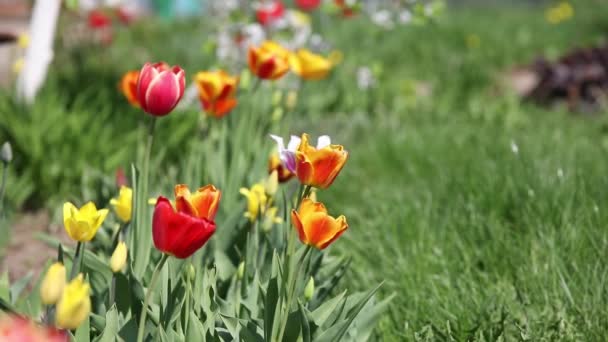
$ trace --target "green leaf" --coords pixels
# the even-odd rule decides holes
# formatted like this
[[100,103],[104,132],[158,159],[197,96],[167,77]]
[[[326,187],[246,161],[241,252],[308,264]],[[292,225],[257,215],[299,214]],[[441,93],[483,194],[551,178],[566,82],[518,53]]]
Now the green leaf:
[[253,342],[264,342],[264,338],[263,338],[261,330],[255,323],[251,321],[239,320],[239,324],[240,324],[242,328],[240,331],[240,336],[242,341]]
[[78,342],[89,342],[90,340],[90,330],[89,317],[87,317],[84,321],[77,329],[75,333],[75,341]]
[[188,331],[186,333],[186,341],[195,341],[206,342],[206,333],[204,328],[202,324],[199,319],[197,319],[195,311],[191,311],[189,317]]
[[339,304],[343,301],[346,291],[342,292],[342,293],[321,305],[317,309],[312,312],[312,316],[316,325],[320,327],[322,326]]
[[22,292],[30,282],[31,278],[32,280],[33,274],[31,270],[27,275],[20,279],[15,282],[10,288],[10,295],[12,304],[15,304],[19,298]]
[[275,314],[279,298],[278,280],[275,276],[274,278],[270,279],[268,283],[268,288],[266,292],[264,310],[264,337],[266,341],[270,341],[271,337],[273,334],[273,326],[275,319]]
[[131,307],[132,303],[132,297],[131,288],[129,283],[129,279],[122,273],[115,273],[115,303],[118,310],[120,312],[124,315],[126,315]]
[[118,334],[124,341],[136,341],[137,337],[137,321],[138,316],[134,316],[125,324],[123,326],[120,330]]
[[118,311],[115,304],[110,309],[106,314],[106,324],[103,330],[102,334],[97,341],[102,342],[111,342],[115,341],[117,335],[119,330]]
[[8,272],[4,272],[0,278],[0,299],[8,303],[11,301],[10,298],[10,287],[8,275]]
[[300,315],[300,319],[302,335],[302,342],[310,342],[311,340],[310,326],[309,322],[309,318],[306,313],[306,311],[304,307],[301,302],[298,302],[298,304]]

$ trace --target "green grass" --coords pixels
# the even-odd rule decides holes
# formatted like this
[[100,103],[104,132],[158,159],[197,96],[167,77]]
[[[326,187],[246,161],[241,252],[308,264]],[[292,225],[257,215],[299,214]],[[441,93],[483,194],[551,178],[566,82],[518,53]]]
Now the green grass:
[[[544,23],[541,9],[517,8],[451,12],[438,26],[408,29],[395,36],[388,36],[374,52],[364,47],[370,42],[362,38],[362,54],[383,55],[380,86],[398,88],[408,79],[425,80],[433,86],[433,96],[413,106],[405,105],[398,91],[384,97],[383,90],[376,91],[383,101],[374,105],[371,113],[347,113],[330,122],[332,129],[351,152],[351,158],[335,185],[319,197],[329,202],[332,213],[346,213],[351,228],[335,248],[353,257],[354,269],[348,281],[361,289],[385,279],[384,294],[396,293],[391,312],[378,330],[382,340],[587,340],[603,340],[608,333],[606,290],[608,236],[606,232],[608,176],[606,121],[602,114],[592,118],[571,115],[561,110],[550,111],[534,107],[496,89],[496,78],[509,67],[528,63],[541,54],[552,56],[571,48],[599,41],[608,23],[606,16],[580,10],[574,20],[557,27]],[[479,35],[481,44],[478,49],[467,49],[463,39],[469,34]]]

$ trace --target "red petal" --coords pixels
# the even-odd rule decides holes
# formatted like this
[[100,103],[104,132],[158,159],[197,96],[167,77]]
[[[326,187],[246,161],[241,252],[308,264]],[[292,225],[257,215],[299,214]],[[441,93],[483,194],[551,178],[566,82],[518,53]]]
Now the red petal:
[[145,110],[152,115],[161,116],[168,114],[177,104],[183,93],[180,93],[180,82],[171,71],[163,71],[152,80],[149,85],[145,95]]

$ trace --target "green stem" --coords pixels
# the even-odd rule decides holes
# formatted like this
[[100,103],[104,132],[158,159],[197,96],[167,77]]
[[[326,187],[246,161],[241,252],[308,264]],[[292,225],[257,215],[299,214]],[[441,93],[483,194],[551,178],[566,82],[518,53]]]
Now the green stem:
[[110,289],[109,302],[109,307],[111,307],[115,302],[116,284],[117,278],[116,280],[116,275],[114,272],[112,275],[112,280]]
[[302,269],[302,265],[306,263],[306,259],[312,249],[312,246],[307,246],[299,261],[295,272],[290,272],[288,279],[288,286],[287,305],[283,308],[283,312],[281,320],[281,325],[278,337],[276,341],[278,342],[282,341],[287,323],[291,306],[296,293],[296,281],[298,278],[298,276]]
[[155,269],[153,274],[145,296],[142,308],[138,329],[137,342],[142,342],[144,337],[145,325],[149,301],[153,292],[155,285],[160,275],[160,271],[164,265],[167,260],[169,256],[168,254],[163,254],[160,260]]
[[7,162],[3,162],[3,167],[2,180],[0,184],[0,214],[2,214],[3,208],[3,201],[6,184],[7,175],[8,173],[7,168],[8,170],[8,164]]
[[76,271],[80,269],[80,264],[81,264],[80,260],[82,257],[82,251],[84,243],[79,241],[77,244],[73,260],[69,279],[71,280],[75,278],[77,274],[77,272]]

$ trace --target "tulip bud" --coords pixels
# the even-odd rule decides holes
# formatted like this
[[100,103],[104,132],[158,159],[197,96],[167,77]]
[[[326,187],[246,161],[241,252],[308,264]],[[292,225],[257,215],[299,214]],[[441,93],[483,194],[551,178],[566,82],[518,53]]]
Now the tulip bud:
[[276,90],[272,95],[272,105],[276,107],[277,105],[278,107],[280,103],[282,98],[282,93],[280,90]]
[[65,284],[66,274],[66,270],[64,265],[60,262],[56,262],[50,266],[41,284],[40,289],[40,295],[42,303],[46,305],[52,305],[58,302],[62,294]]
[[241,262],[238,267],[237,270],[237,279],[240,280],[242,279],[244,275],[245,263],[243,262]]
[[278,182],[279,184],[278,178],[278,174],[277,170],[273,170],[267,179],[265,183],[265,193],[271,196],[275,195],[278,190]]
[[196,271],[192,263],[191,262],[188,266],[187,270],[189,279],[194,280],[196,276]]
[[291,110],[296,107],[298,97],[298,93],[296,91],[292,90],[288,92],[285,103],[287,108],[287,109]]
[[143,110],[149,114],[156,116],[163,116],[169,114],[175,107],[184,94],[185,88],[185,71],[178,66],[169,67],[166,63],[158,63],[154,64],[146,63],[142,68],[140,72],[137,87],[137,99]]
[[121,240],[116,247],[111,257],[110,263],[110,267],[113,273],[119,273],[125,267],[127,259],[127,255],[128,253],[126,244]]
[[9,142],[5,142],[0,149],[0,160],[1,160],[5,163],[9,163],[12,161],[13,157],[11,144]]
[[83,321],[87,318],[91,310],[91,301],[89,295],[90,285],[84,282],[83,275],[79,274],[76,278],[69,283],[64,289],[60,300],[57,305],[56,320],[57,326],[66,329],[70,329],[72,330],[78,328]]
[[314,282],[314,278],[311,276],[308,282],[305,287],[304,292],[304,297],[306,301],[310,301],[312,298],[314,294],[315,286]]

